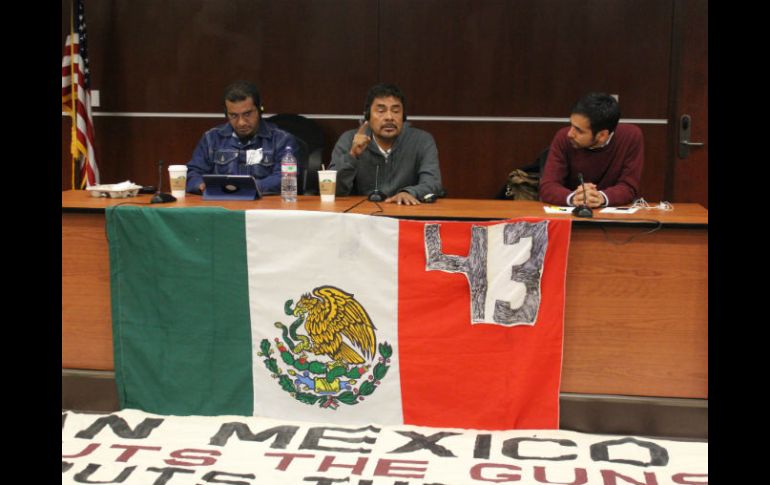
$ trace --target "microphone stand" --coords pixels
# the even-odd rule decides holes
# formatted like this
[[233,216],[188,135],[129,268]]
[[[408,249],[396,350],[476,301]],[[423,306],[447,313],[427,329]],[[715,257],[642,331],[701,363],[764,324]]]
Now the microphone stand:
[[379,190],[378,186],[379,172],[380,165],[379,162],[376,166],[375,181],[375,187],[373,191],[369,194],[368,199],[370,201],[377,202],[381,202],[385,200],[387,196],[383,192]]
[[150,203],[154,204],[157,203],[164,203],[173,202],[177,200],[173,195],[161,192],[163,179],[162,175],[162,171],[163,161],[159,159],[158,164],[158,168],[159,178],[158,189],[154,196],[151,198]]
[[593,211],[587,206],[586,201],[586,194],[584,181],[582,173],[578,174],[579,181],[583,189],[583,203],[579,206],[575,207],[572,212],[576,217],[589,218],[593,218]]

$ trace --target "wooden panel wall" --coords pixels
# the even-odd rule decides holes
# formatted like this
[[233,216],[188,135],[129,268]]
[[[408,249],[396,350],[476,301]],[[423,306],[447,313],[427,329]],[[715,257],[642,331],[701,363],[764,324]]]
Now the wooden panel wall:
[[[575,99],[593,89],[618,94],[624,119],[668,119],[673,0],[330,0],[324,1],[214,0],[115,0],[111,2],[86,1],[93,88],[100,90],[101,104],[96,113],[220,113],[223,86],[237,78],[251,79],[260,87],[266,112],[359,115],[362,109],[366,90],[377,81],[393,81],[406,92],[408,114],[416,116],[530,117],[566,118]],[[490,198],[498,191],[510,169],[531,163],[562,123],[471,121],[417,121],[413,123],[431,132],[437,141],[446,189],[451,197]],[[185,164],[202,132],[223,118],[164,118],[97,116],[95,122],[97,153],[104,184],[130,179],[140,184],[157,184],[156,160]],[[662,124],[643,124],[647,154],[641,194],[650,201],[662,199],[671,157],[668,152],[669,130]],[[319,120],[326,138],[326,160],[339,134],[356,126],[355,120]],[[62,189],[70,187],[69,120],[62,117]],[[68,29],[69,14],[62,14],[62,43]]]

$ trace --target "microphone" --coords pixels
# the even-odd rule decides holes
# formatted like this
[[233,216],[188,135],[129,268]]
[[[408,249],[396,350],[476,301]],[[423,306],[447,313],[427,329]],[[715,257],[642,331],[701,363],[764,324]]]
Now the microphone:
[[162,171],[163,161],[159,159],[158,164],[158,170],[159,176],[158,189],[154,196],[151,198],[150,203],[164,203],[173,202],[177,200],[173,195],[164,193],[161,192],[162,186],[163,175]]
[[381,202],[385,200],[387,196],[383,192],[379,190],[378,186],[379,172],[380,164],[378,163],[376,164],[375,183],[375,187],[373,191],[369,194],[368,199],[370,201],[377,202]]
[[572,212],[576,217],[591,218],[593,217],[593,211],[587,206],[586,201],[585,190],[585,186],[582,172],[578,172],[578,178],[583,190],[584,197],[583,202],[580,206],[575,207]]

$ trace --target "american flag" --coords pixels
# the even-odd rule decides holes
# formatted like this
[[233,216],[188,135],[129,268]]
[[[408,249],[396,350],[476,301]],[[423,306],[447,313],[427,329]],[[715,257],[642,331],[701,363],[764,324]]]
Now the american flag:
[[80,188],[99,184],[99,175],[94,148],[94,130],[92,121],[90,79],[87,45],[87,34],[83,2],[82,0],[76,0],[76,9],[70,24],[70,34],[66,37],[62,66],[62,109],[71,116],[72,120],[71,152],[72,156],[72,189],[76,187],[75,179],[76,165],[79,169]]

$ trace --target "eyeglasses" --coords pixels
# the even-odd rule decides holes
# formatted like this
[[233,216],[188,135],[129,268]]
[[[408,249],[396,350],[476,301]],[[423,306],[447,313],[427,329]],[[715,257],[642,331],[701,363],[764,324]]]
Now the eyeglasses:
[[236,121],[240,119],[241,118],[248,119],[254,116],[256,112],[257,111],[253,109],[242,113],[232,113],[228,112],[227,115],[228,119],[232,121]]

